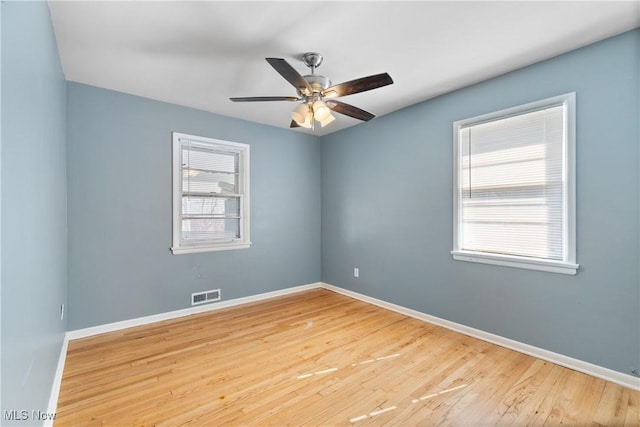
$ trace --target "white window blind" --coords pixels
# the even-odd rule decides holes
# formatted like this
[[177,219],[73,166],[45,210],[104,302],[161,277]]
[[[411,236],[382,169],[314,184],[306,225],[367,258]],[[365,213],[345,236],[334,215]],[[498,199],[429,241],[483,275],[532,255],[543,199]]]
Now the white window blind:
[[174,134],[174,244],[172,249],[174,253],[227,249],[235,249],[239,245],[245,247],[248,242],[248,212],[246,208],[248,192],[248,145],[178,134]]
[[[456,122],[456,185],[454,199],[455,218],[454,255],[462,255],[458,259],[484,262],[491,257],[504,262],[518,259],[528,265],[544,263],[575,263],[573,211],[569,208],[573,197],[569,194],[571,184],[568,140],[569,136],[569,103],[564,96],[552,99],[483,117]],[[471,253],[481,257],[476,259],[468,259]]]

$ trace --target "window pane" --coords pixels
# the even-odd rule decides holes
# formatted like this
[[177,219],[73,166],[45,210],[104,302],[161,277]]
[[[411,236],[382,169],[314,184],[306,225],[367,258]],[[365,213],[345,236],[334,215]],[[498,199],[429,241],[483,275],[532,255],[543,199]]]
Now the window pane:
[[209,218],[200,218],[198,219],[183,219],[182,224],[182,243],[187,245],[197,243],[204,241],[219,240],[229,241],[240,238],[240,223],[239,219]]
[[459,133],[460,157],[458,193],[460,218],[461,249],[466,250],[560,260],[564,259],[563,230],[564,219],[563,164],[564,107],[560,105],[462,128]]
[[238,218],[240,215],[239,197],[205,197],[183,196],[182,201],[182,212],[183,218],[208,217],[216,216],[217,217],[229,217]]
[[219,152],[192,147],[189,145],[184,145],[182,151],[182,191],[190,193],[217,193],[238,194],[237,182],[238,170],[238,153]]
[[225,174],[189,169],[183,169],[182,191],[188,193],[202,193],[225,194],[237,194],[236,175],[232,174]]
[[188,145],[183,145],[183,163],[188,164],[190,168],[210,170],[213,170],[221,172],[236,172],[236,163],[237,153],[221,152],[192,147]]

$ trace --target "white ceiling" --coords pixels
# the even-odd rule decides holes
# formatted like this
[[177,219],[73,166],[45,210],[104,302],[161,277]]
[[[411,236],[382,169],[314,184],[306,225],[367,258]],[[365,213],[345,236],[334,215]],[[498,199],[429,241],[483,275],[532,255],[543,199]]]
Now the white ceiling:
[[[65,76],[69,80],[288,129],[293,102],[233,103],[227,98],[241,96],[296,96],[296,90],[265,61],[265,57],[285,58],[301,75],[310,73],[300,59],[303,52],[314,51],[324,55],[324,63],[315,71],[330,78],[334,84],[387,71],[395,81],[392,85],[339,99],[380,116],[457,89],[566,52],[640,26],[640,1],[530,1],[414,1],[410,2],[388,1],[369,2],[261,1],[257,2],[185,1],[156,2],[142,1],[50,1],[50,9]],[[361,123],[354,119],[337,114],[337,120],[325,128],[316,128],[314,134],[321,135]]]

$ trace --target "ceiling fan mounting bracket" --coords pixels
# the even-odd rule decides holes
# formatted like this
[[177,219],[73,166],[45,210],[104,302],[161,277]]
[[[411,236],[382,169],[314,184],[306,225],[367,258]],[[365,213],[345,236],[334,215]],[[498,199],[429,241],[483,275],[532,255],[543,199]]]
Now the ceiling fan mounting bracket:
[[312,69],[312,75],[314,72],[315,68],[317,68],[321,65],[323,58],[324,57],[320,54],[315,52],[308,52],[304,54],[303,53],[302,59],[306,66]]

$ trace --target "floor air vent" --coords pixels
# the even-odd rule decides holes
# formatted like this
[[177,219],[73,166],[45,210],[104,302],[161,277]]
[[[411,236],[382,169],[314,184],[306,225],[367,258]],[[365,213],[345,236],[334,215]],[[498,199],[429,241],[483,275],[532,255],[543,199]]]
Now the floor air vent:
[[203,291],[205,292],[192,293],[191,300],[191,305],[196,305],[215,301],[219,301],[221,298],[221,293],[220,289],[213,289],[215,290]]

